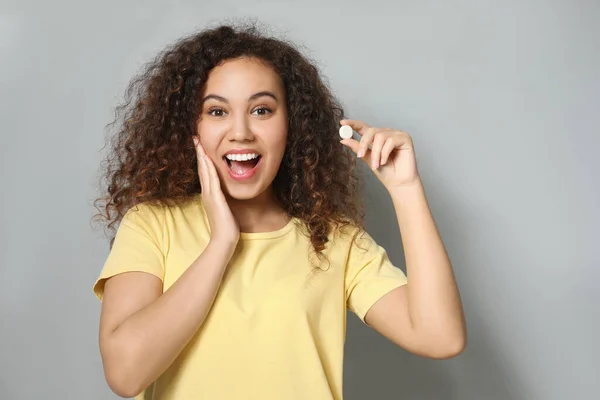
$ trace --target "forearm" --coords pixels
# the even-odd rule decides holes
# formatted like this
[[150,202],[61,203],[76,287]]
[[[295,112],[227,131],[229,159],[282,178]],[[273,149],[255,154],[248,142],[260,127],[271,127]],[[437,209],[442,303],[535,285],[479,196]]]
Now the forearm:
[[408,308],[413,328],[418,336],[435,338],[437,340],[447,339],[461,342],[465,340],[465,328],[461,300],[449,258],[430,211],[422,183],[420,180],[417,184],[396,189],[391,194],[397,217],[402,239],[409,282],[407,287],[408,295]]
[[119,377],[141,391],[155,380],[168,368],[201,326],[211,307],[221,283],[223,275],[233,251],[232,246],[212,242],[170,288],[152,303],[129,317],[120,324],[108,338],[112,361],[120,367],[115,369],[123,376]]

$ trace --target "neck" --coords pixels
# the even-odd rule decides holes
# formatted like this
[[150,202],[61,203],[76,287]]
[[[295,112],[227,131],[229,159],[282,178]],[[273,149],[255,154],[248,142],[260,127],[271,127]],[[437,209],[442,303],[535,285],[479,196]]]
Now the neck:
[[271,190],[267,190],[255,198],[244,200],[238,200],[227,196],[227,201],[232,213],[238,222],[242,232],[266,232],[280,229],[287,224],[289,218],[283,207],[276,198],[274,194]]

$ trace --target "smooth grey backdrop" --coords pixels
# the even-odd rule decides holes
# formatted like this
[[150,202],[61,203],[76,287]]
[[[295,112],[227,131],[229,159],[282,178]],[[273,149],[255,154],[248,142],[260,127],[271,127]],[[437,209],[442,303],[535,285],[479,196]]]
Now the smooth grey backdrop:
[[[600,321],[598,226],[600,222],[600,162],[597,155],[600,144],[600,2],[596,1],[308,1],[82,1],[2,0],[0,10],[0,115],[2,120],[1,273],[3,286],[0,292],[0,399],[114,399],[104,381],[97,345],[98,303],[92,294],[91,287],[108,251],[101,232],[90,229],[91,206],[104,137],[103,130],[130,77],[164,45],[196,29],[232,17],[257,17],[308,48],[351,116],[375,125],[396,127],[413,134],[420,167],[434,214],[454,264],[467,314],[470,338],[468,349],[457,359],[442,362],[420,359],[398,349],[351,317],[348,331],[345,388],[345,399],[544,400],[587,400],[598,397]],[[386,192],[371,175],[368,182],[370,232],[387,248],[393,261],[403,268],[393,211]]]

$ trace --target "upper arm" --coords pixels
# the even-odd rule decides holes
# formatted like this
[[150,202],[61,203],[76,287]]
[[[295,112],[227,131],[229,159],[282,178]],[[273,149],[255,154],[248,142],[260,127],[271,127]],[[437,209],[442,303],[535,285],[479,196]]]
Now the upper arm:
[[365,321],[369,326],[397,345],[413,353],[420,355],[426,355],[424,351],[419,344],[418,339],[413,328],[408,306],[408,287],[405,285],[394,289],[383,296],[370,308],[365,317]]
[[409,313],[408,300],[408,280],[405,274],[390,261],[385,250],[375,242],[373,238],[363,231],[352,246],[348,260],[346,275],[346,295],[348,307],[367,325],[375,330],[394,343],[410,352],[425,355],[419,343],[419,337],[415,334]]
[[[106,380],[113,391],[121,397],[135,397],[141,390],[132,378],[131,369],[126,366],[131,366],[129,352],[134,350],[134,342],[119,340],[119,327],[129,318],[155,301],[162,293],[162,281],[156,276],[143,272],[126,272],[108,278],[105,283],[104,289],[99,331],[99,343]],[[133,341],[138,341],[136,337],[131,337]]]
[[345,285],[347,306],[352,311],[366,324],[366,315],[373,306],[382,299],[385,295],[407,283],[407,277],[402,271],[391,263],[386,252],[368,233],[361,231],[356,239],[351,245],[346,267]]
[[127,212],[120,223],[114,242],[102,270],[95,283],[93,288],[96,295],[102,302],[100,325],[101,340],[105,339],[112,332],[127,318],[156,300],[162,293],[162,283],[165,272],[165,260],[162,237],[162,225],[154,210],[147,206],[141,205]]
[[420,330],[416,330],[412,321],[409,309],[408,292],[408,285],[404,285],[389,292],[376,302],[367,313],[365,320],[369,326],[397,345],[414,354],[424,357],[435,359],[446,359],[454,356],[462,351],[462,346],[457,347],[452,344],[448,345],[448,337],[445,331],[431,332],[424,332]]
[[157,277],[149,273],[137,272],[127,272],[116,275],[106,280],[104,287],[103,298],[100,320],[100,337],[101,343],[110,334],[115,331],[122,322],[130,316],[154,302],[162,293],[162,281]]

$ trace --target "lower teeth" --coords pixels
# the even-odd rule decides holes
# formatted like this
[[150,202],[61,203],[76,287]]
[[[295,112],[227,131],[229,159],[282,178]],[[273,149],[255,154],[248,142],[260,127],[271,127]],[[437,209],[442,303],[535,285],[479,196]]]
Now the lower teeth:
[[238,175],[243,175],[248,172],[255,168],[257,164],[259,159],[252,159],[254,160],[240,161],[235,161],[227,160],[228,165],[231,171]]

